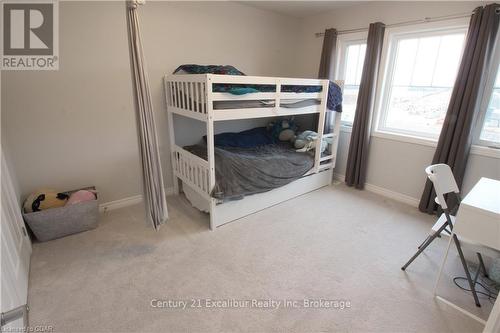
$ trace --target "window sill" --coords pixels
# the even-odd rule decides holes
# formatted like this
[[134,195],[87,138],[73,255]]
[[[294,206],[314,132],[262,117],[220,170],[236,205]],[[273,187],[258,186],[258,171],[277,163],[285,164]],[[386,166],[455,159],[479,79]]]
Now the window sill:
[[416,144],[424,146],[435,147],[437,146],[437,140],[429,138],[418,137],[409,135],[392,133],[380,131],[374,131],[370,136],[386,139],[408,143]]
[[494,158],[500,159],[500,149],[493,148],[485,146],[473,145],[472,146],[470,152],[471,154],[476,155]]

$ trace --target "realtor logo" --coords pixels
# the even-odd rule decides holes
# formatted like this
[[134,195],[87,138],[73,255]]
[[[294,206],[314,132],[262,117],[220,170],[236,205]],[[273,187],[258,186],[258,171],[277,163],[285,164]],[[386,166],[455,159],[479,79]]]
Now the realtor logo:
[[27,2],[19,1],[4,1],[1,7],[2,11],[1,15],[2,19],[2,49],[1,70],[58,70],[58,5],[56,1],[33,1]]

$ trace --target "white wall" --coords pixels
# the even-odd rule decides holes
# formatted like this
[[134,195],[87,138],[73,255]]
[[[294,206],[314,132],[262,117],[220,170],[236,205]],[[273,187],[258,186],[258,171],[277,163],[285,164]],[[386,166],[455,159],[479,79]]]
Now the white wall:
[[[2,134],[11,145],[12,162],[16,170],[22,195],[26,195],[38,187],[47,186],[57,189],[71,189],[90,184],[96,185],[101,193],[101,203],[141,194],[141,169],[139,159],[135,112],[133,100],[124,2],[60,2],[60,70],[51,72],[36,71],[2,72]],[[250,75],[289,76],[289,69],[293,67],[292,57],[298,30],[295,19],[230,2],[206,3],[151,2],[140,9],[145,52],[149,70],[155,114],[158,127],[166,186],[172,186],[162,77],[184,63],[217,64],[231,64]]]
[[[22,199],[21,198],[20,190],[19,181],[14,168],[12,164],[12,159],[11,146],[12,146],[7,138],[6,132],[2,130],[0,134],[1,140],[1,148],[2,154],[5,158],[6,165],[9,170],[9,174],[11,178],[10,181],[14,188],[14,192],[17,201],[21,204]],[[2,170],[0,170],[0,178],[1,176],[0,182],[6,181],[4,177],[5,177],[6,172],[4,172],[3,167],[4,166],[2,163]],[[2,96],[0,96],[0,104],[2,99]],[[0,79],[2,74],[0,71]],[[1,81],[0,83],[0,89],[1,87]]]
[[[322,43],[322,39],[314,36],[314,32],[321,32],[328,28],[334,28],[341,30],[368,27],[369,23],[380,21],[389,24],[428,17],[433,17],[471,12],[473,8],[483,4],[480,2],[385,2],[381,3],[369,3],[348,7],[340,8],[334,11],[303,19],[301,27],[297,68],[297,75],[304,77],[314,77],[318,70]],[[380,137],[372,137],[368,161],[367,183],[413,198],[416,203],[422,192],[425,180],[424,168],[431,163],[435,148],[431,146],[398,141]],[[462,191],[467,192],[481,176],[500,179],[500,159],[472,154],[469,159]],[[340,139],[336,174],[345,174],[346,163],[350,136],[350,132],[342,132]]]

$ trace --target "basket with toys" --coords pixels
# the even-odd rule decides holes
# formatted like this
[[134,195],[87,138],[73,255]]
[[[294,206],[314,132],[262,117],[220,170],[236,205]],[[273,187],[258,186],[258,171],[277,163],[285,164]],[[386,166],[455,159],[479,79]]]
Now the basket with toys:
[[41,189],[34,192],[28,196],[23,205],[23,216],[30,229],[39,241],[47,241],[80,232],[96,228],[98,224],[99,211],[98,207],[97,192],[94,186],[86,188],[64,192],[59,192],[49,189]]

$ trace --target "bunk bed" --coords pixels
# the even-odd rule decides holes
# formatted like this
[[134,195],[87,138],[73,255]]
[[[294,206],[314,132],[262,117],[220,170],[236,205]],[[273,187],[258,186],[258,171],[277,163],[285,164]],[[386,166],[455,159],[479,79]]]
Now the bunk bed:
[[[325,80],[230,75],[210,74],[176,74],[165,76],[164,81],[171,151],[171,159],[174,178],[174,193],[179,195],[181,183],[183,191],[194,206],[210,214],[210,229],[213,230],[222,225],[303,194],[330,184],[335,165],[340,126],[340,113],[328,110],[327,104],[329,81]],[[318,139],[311,158],[311,168],[297,179],[283,186],[261,193],[245,196],[239,200],[224,201],[213,195],[216,184],[216,157],[217,148],[214,143],[215,123],[222,121],[304,115],[305,114],[316,114]],[[197,153],[188,147],[182,147],[176,143],[174,115],[180,116],[205,123],[206,135],[206,152]],[[333,126],[329,133],[324,133],[326,113],[331,112],[334,119]],[[235,94],[227,92],[229,88],[251,87],[255,90],[251,93]],[[330,138],[330,148],[322,153],[320,147],[324,138]],[[343,81],[335,81],[338,86],[343,87]],[[200,137],[205,133],[192,133]]]

